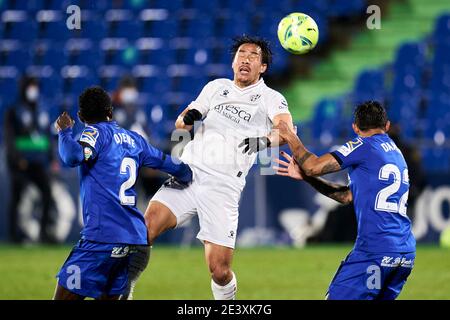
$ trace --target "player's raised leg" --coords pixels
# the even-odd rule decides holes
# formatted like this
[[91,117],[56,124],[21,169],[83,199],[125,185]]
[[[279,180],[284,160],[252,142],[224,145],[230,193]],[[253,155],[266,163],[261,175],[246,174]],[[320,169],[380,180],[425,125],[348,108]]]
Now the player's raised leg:
[[155,240],[158,236],[164,232],[177,226],[177,218],[167,206],[160,202],[151,200],[149,204],[145,213],[145,221],[147,228],[149,245],[152,245]]
[[211,287],[215,300],[235,300],[237,289],[237,280],[235,275],[231,268],[232,261],[234,250],[230,248],[219,245],[206,241],[204,241],[205,249],[205,257],[211,276]]

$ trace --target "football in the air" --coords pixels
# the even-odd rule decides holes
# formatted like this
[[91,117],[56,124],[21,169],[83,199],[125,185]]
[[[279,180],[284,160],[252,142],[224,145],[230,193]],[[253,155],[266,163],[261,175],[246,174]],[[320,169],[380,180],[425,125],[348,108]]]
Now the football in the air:
[[300,54],[304,54],[312,50],[317,44],[319,36],[319,30],[315,21],[308,15],[301,13],[295,12],[284,17],[279,23],[277,32],[279,40],[283,48],[291,53],[299,55]]

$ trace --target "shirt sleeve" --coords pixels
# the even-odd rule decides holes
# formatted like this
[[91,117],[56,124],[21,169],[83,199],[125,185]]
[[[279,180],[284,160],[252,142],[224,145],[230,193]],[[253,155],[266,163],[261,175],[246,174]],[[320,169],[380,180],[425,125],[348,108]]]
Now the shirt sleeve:
[[79,139],[79,143],[83,146],[83,156],[85,161],[94,160],[97,156],[100,149],[101,141],[100,133],[97,127],[91,126],[86,126],[84,130],[83,130]]
[[331,154],[338,162],[341,166],[342,169],[344,169],[351,166],[358,165],[364,162],[367,157],[368,152],[367,151],[368,145],[364,143],[363,139],[360,137],[358,137],[349,141],[331,153]]
[[172,175],[184,182],[189,182],[192,178],[192,174],[189,166],[178,160],[173,159],[171,156],[164,153],[160,150],[154,147],[142,139],[143,147],[143,154],[142,158],[141,165],[147,167],[160,170],[164,172]]
[[268,116],[269,118],[273,123],[273,119],[276,115],[286,113],[290,114],[287,101],[284,97],[283,95],[278,92],[274,91],[273,95],[271,95],[267,102],[268,104]]
[[79,165],[83,162],[83,148],[78,142],[74,140],[72,136],[73,132],[72,133],[72,128],[67,128],[58,132],[58,137],[59,135],[58,142],[58,151],[62,161],[67,165],[71,167],[75,167]]
[[201,114],[205,117],[209,110],[211,105],[211,99],[214,93],[214,82],[208,82],[210,83],[206,84],[197,98],[189,104],[189,108],[198,110]]

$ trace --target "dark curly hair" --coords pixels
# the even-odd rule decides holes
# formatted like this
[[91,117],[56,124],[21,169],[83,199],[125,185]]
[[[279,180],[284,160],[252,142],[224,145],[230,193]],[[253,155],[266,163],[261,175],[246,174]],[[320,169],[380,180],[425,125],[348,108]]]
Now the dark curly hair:
[[246,44],[255,44],[261,48],[262,56],[262,63],[267,65],[268,70],[272,62],[272,58],[273,54],[270,46],[270,42],[267,40],[259,37],[255,37],[246,35],[243,35],[238,37],[233,38],[233,43],[230,50],[232,55],[233,60],[236,54],[236,53],[241,45]]
[[93,86],[84,90],[79,97],[79,114],[80,118],[83,122],[94,123],[105,121],[112,115],[112,104],[111,99],[107,92],[102,88],[98,86]]
[[354,122],[360,130],[364,131],[372,129],[380,128],[384,130],[388,121],[387,114],[385,108],[377,101],[366,101],[356,107],[354,114]]

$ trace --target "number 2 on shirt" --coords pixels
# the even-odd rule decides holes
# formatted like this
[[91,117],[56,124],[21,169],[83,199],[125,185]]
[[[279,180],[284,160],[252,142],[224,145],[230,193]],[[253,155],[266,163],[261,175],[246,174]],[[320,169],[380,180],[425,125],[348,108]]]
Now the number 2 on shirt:
[[396,193],[400,189],[401,183],[409,184],[409,178],[408,171],[406,168],[401,175],[400,169],[396,165],[392,164],[385,164],[380,170],[379,175],[379,179],[383,181],[387,181],[389,179],[390,175],[394,175],[394,179],[393,183],[379,191],[376,198],[375,203],[375,209],[377,210],[386,211],[394,213],[398,213],[406,217],[406,205],[408,198],[409,190],[402,195],[400,199],[399,203],[392,201],[387,200],[390,196]]
[[122,205],[134,206],[136,202],[135,196],[127,196],[124,192],[134,186],[137,177],[136,170],[136,164],[135,160],[131,158],[125,157],[122,161],[120,168],[120,174],[125,175],[129,173],[129,178],[120,186],[119,195],[120,201]]

